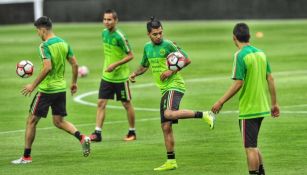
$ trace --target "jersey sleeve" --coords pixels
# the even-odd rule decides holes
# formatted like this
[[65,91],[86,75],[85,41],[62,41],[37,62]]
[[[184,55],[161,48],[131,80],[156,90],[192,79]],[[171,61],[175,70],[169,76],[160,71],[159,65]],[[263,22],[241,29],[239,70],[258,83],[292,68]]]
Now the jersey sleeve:
[[127,53],[131,52],[131,47],[126,37],[120,32],[117,33],[119,34],[118,43],[119,45],[125,53]]
[[42,59],[51,59],[51,54],[49,49],[48,46],[43,43],[39,46],[39,50],[40,56]]
[[267,74],[268,74],[272,73],[270,65],[268,61],[267,60],[267,65],[266,70]]
[[233,68],[232,79],[237,80],[244,80],[246,72],[246,67],[244,62],[243,55],[239,53],[236,53],[234,56]]
[[169,48],[171,52],[177,52],[178,51],[183,54],[185,58],[188,58],[188,55],[187,54],[183,49],[176,45],[177,44],[171,41],[169,41]]
[[68,45],[68,49],[67,58],[72,58],[74,55],[72,48],[71,49],[70,45]]
[[141,66],[145,67],[149,67],[149,63],[148,58],[146,54],[146,49],[144,48],[143,56],[140,65],[141,63]]

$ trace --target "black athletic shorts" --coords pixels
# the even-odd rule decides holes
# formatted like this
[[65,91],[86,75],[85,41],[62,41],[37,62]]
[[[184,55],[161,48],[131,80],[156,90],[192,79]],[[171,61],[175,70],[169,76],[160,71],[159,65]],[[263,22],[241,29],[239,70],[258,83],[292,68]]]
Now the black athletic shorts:
[[263,118],[262,116],[261,118],[247,119],[239,119],[239,126],[241,131],[243,142],[245,148],[256,148],[257,146],[258,136]]
[[115,83],[106,81],[102,79],[100,85],[98,98],[101,99],[114,99],[114,95],[116,94],[116,100],[119,101],[130,101],[131,99],[131,94],[130,90],[129,83],[128,81],[119,83]]
[[29,112],[34,115],[38,117],[43,117],[45,118],[47,116],[49,109],[50,106],[52,110],[52,115],[59,115],[63,117],[67,115],[66,108],[66,92],[62,92],[50,94],[43,93],[41,92],[37,92],[30,106],[30,108]]
[[180,102],[184,94],[181,92],[173,90],[169,90],[171,91],[168,91],[162,96],[160,104],[160,111],[161,123],[167,122],[170,121],[174,124],[178,123],[178,120],[170,120],[166,119],[164,115],[164,111],[167,109],[175,111],[180,109],[179,108]]

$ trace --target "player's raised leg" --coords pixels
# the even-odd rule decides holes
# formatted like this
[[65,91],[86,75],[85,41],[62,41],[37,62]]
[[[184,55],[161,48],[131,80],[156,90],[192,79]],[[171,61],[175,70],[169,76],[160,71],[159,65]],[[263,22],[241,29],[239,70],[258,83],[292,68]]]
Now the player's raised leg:
[[197,111],[196,112],[191,110],[174,110],[167,109],[164,113],[165,118],[169,119],[170,120],[186,119],[191,118],[197,118],[202,119],[209,125],[210,129],[214,129],[215,121],[215,115],[211,111],[207,111],[203,112]]

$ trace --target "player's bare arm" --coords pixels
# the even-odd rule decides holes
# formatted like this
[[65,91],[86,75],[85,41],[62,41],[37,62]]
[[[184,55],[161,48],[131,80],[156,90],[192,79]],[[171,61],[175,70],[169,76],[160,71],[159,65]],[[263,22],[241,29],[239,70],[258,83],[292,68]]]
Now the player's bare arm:
[[72,74],[73,72],[71,85],[70,87],[71,93],[72,95],[76,93],[77,91],[77,86],[78,70],[78,66],[77,59],[73,56],[74,57],[70,58],[67,59],[70,64],[72,68]]
[[43,66],[42,70],[32,84],[29,84],[24,87],[21,91],[22,95],[26,96],[30,96],[33,91],[47,75],[49,73],[52,68],[52,64],[50,60],[48,59],[44,59],[43,62]]
[[234,83],[233,83],[225,94],[212,106],[211,111],[215,113],[216,114],[220,111],[224,103],[226,102],[236,94],[241,88],[244,82],[243,80],[235,80]]
[[132,73],[129,77],[130,82],[135,83],[136,82],[135,79],[137,76],[141,75],[147,71],[148,69],[148,67],[146,67],[140,66],[137,70]]
[[129,52],[126,57],[125,57],[121,60],[117,62],[110,64],[106,70],[104,71],[107,72],[111,72],[117,68],[115,67],[117,67],[130,61],[134,58],[134,56],[132,52]]
[[270,74],[267,75],[267,80],[270,94],[271,98],[271,115],[274,117],[279,117],[280,113],[280,111],[277,101],[275,85],[273,76]]

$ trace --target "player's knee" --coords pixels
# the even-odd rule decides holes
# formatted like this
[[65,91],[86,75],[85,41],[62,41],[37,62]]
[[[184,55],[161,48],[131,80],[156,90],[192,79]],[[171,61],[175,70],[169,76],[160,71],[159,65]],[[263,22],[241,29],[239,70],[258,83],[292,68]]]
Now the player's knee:
[[122,102],[123,107],[127,110],[131,107],[131,105],[130,101],[125,101],[127,102]]
[[97,107],[101,109],[105,109],[106,107],[106,102],[102,100],[99,100],[97,104]]
[[165,110],[164,113],[164,117],[167,119],[174,119],[175,117],[173,113],[173,111],[169,110]]
[[168,133],[171,132],[171,124],[163,123],[162,122],[161,127],[164,133]]
[[27,120],[27,125],[30,126],[36,126],[37,122],[38,124],[39,118],[33,115],[30,115]]
[[53,123],[57,128],[61,128],[62,124],[63,121],[61,120],[55,119],[54,118]]

